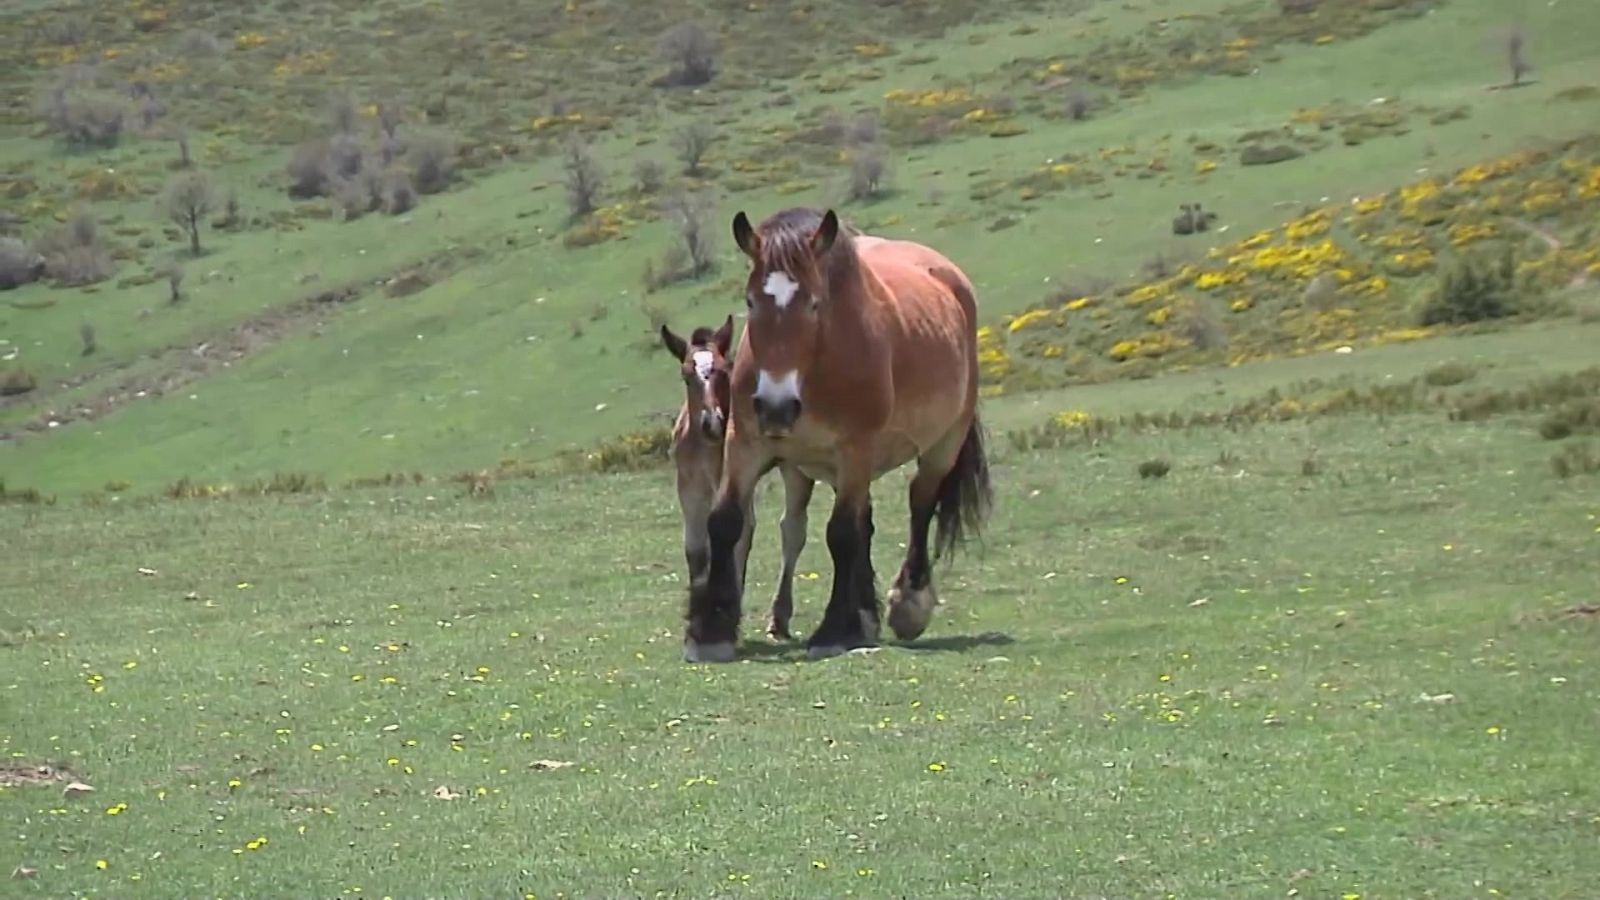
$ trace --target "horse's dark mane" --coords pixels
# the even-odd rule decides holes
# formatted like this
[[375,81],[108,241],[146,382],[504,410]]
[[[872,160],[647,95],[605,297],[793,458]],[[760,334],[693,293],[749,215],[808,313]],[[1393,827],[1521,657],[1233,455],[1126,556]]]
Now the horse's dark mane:
[[[775,213],[762,222],[757,231],[760,238],[763,267],[769,271],[778,270],[798,274],[805,271],[807,261],[811,259],[809,239],[823,221],[824,211],[810,207],[791,207]],[[831,284],[838,284],[839,280],[857,274],[859,262],[853,239],[861,231],[841,220],[838,234],[830,250],[817,261],[819,274]]]
[[709,327],[703,326],[694,328],[689,341],[690,346],[711,346],[714,342],[715,330]]

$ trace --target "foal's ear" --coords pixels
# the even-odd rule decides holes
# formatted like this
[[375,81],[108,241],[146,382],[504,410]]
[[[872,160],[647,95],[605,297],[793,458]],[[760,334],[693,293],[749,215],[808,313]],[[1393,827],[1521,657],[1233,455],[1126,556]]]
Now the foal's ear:
[[732,230],[736,243],[740,250],[753,260],[759,261],[760,242],[745,212],[740,210],[735,216],[732,223]]
[[686,341],[671,331],[667,325],[663,324],[660,329],[660,334],[663,345],[675,358],[681,362],[686,358],[688,351],[688,345]]
[[836,213],[830,208],[825,213],[821,222],[810,238],[810,246],[813,254],[819,256],[826,254],[833,244],[838,234],[840,225]]
[[713,335],[713,342],[718,352],[722,357],[727,358],[730,352],[733,326],[733,316],[729,314],[723,325],[719,327]]

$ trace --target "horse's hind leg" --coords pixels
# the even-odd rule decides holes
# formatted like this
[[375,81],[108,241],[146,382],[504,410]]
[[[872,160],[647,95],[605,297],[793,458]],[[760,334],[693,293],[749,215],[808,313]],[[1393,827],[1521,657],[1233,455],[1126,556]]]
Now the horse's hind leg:
[[890,627],[898,639],[908,641],[920,636],[929,624],[938,601],[932,582],[932,565],[928,546],[931,527],[945,479],[956,464],[967,429],[964,425],[919,458],[916,472],[909,486],[910,527],[905,558],[888,594],[887,615]]
[[778,582],[770,612],[767,634],[775,640],[787,640],[791,638],[789,625],[793,612],[793,580],[797,560],[805,545],[808,523],[808,508],[816,483],[797,469],[786,466],[781,470],[785,491],[785,509],[781,523],[782,563]]

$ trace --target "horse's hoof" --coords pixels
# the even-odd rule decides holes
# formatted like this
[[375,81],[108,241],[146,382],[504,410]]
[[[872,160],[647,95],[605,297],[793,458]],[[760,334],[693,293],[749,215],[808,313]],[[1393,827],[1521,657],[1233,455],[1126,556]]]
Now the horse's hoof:
[[727,641],[704,643],[697,642],[691,638],[684,641],[684,659],[686,663],[722,663],[733,662],[736,657],[735,646],[733,642]]
[[825,645],[812,645],[807,648],[807,654],[810,659],[821,659],[844,655],[850,649],[842,645],[832,644]]
[[792,635],[787,625],[771,624],[766,630],[766,634],[772,641],[792,641]]
[[900,641],[910,641],[920,636],[930,624],[934,609],[939,604],[931,584],[920,590],[912,590],[899,586],[892,587],[888,596],[888,621],[891,629]]
[[844,655],[860,656],[872,654],[880,649],[876,642],[862,640],[839,643],[813,644],[807,648],[808,657],[812,659],[821,659]]

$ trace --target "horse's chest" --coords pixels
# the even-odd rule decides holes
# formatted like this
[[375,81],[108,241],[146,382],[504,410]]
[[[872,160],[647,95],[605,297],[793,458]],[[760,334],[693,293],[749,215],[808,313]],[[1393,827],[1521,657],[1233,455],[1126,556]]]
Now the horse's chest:
[[834,466],[825,464],[800,464],[795,466],[807,477],[815,481],[823,483],[832,487],[836,485],[837,472]]

